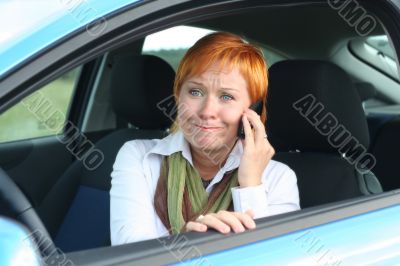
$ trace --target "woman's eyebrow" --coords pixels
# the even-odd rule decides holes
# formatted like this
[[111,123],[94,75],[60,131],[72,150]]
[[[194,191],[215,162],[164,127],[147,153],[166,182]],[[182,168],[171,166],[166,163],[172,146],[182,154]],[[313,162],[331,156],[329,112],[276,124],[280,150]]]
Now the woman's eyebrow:
[[204,86],[204,84],[200,82],[194,81],[188,81],[188,83],[192,83],[197,85]]
[[239,90],[235,88],[229,88],[223,87],[219,90],[225,90],[238,92]]
[[[218,90],[221,91],[230,91],[239,92],[239,90],[235,88],[222,87]],[[192,83],[196,85],[198,85],[204,87],[206,86],[201,82],[199,81],[194,81],[190,80],[186,82],[191,83]]]
[[236,94],[240,93],[240,90],[236,88],[232,87],[222,87],[217,90],[220,93],[232,93]]

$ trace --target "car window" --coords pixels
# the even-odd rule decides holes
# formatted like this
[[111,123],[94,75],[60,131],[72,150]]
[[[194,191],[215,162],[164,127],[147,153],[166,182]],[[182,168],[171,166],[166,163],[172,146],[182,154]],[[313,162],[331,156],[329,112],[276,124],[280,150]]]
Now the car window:
[[[127,45],[125,49],[118,50],[108,53],[103,56],[101,65],[96,76],[97,81],[91,91],[90,99],[84,117],[81,131],[87,133],[118,128],[118,119],[112,108],[110,100],[111,94],[109,83],[111,69],[109,66],[113,64],[113,58],[139,53],[146,55],[153,55],[161,58],[171,65],[174,70],[176,71],[181,60],[188,49],[200,38],[215,31],[205,28],[179,25],[148,35],[139,44],[133,43]],[[288,58],[285,56],[261,43],[253,42],[258,44],[263,51],[268,67],[277,62]]]
[[[181,60],[188,49],[200,38],[214,31],[208,29],[188,26],[177,26],[146,36],[141,54],[146,54],[158,56],[168,62],[174,69],[176,71]],[[279,61],[286,59],[285,57],[274,51],[260,44],[258,44],[262,49],[268,65],[269,66]]]
[[75,81],[76,81],[80,71],[80,66],[68,72],[62,76],[39,89],[25,98],[7,111],[0,115],[0,128],[3,128],[0,132],[0,142],[6,142],[34,138],[59,134],[63,130],[63,125],[66,119],[74,88]]
[[158,56],[168,62],[176,71],[179,63],[187,50],[199,39],[204,36],[214,31],[202,28],[186,26],[176,26],[147,36],[145,39],[142,51],[142,54],[146,54]]

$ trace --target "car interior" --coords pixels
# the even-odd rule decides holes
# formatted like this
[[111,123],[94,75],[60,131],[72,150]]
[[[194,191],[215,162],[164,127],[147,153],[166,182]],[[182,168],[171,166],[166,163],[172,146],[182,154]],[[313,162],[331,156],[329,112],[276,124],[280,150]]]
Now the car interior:
[[[400,188],[400,180],[395,171],[398,161],[397,151],[400,146],[400,88],[398,72],[393,75],[369,62],[352,42],[362,42],[364,46],[368,37],[385,36],[391,42],[384,25],[378,22],[375,28],[362,37],[349,22],[334,9],[324,2],[304,5],[264,6],[255,4],[244,9],[212,13],[188,22],[164,26],[146,32],[76,67],[80,71],[75,80],[67,117],[77,129],[65,127],[61,137],[49,136],[0,143],[0,165],[24,193],[35,209],[57,247],[66,252],[110,246],[109,205],[110,175],[117,152],[125,142],[134,139],[149,139],[166,137],[174,115],[173,101],[168,103],[168,108],[160,108],[160,102],[171,98],[176,66],[188,46],[171,49],[163,55],[159,50],[145,51],[144,46],[151,36],[179,27],[187,27],[189,31],[180,34],[190,34],[190,28],[211,31],[226,31],[238,34],[263,48],[269,68],[269,88],[267,102],[267,133],[276,153],[273,159],[289,165],[297,174],[301,208],[305,209],[394,190]],[[89,141],[104,154],[102,163],[94,169],[89,169],[84,161],[70,154],[72,150],[80,154],[90,151],[86,145]],[[344,134],[336,136],[335,143],[330,140],[321,122],[328,114],[336,120],[335,128],[341,124]],[[293,105],[306,95],[310,95],[317,107],[304,115]],[[374,158],[375,163],[365,171],[359,171],[357,160],[363,154]],[[371,46],[372,54],[381,61],[388,60],[381,52]],[[352,137],[353,143],[337,142],[345,137]],[[192,39],[193,43],[199,36],[184,36]],[[60,77],[54,77],[50,82]]]

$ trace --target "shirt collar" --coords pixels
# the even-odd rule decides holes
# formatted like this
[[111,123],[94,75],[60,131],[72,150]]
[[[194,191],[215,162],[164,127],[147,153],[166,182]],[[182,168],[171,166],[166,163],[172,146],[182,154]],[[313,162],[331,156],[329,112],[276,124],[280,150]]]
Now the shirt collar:
[[189,161],[189,162],[192,166],[192,160],[189,143],[185,139],[182,131],[178,129],[178,131],[173,133],[162,139],[148,152],[161,155],[168,156],[176,152],[177,152],[181,151],[184,158]]
[[[189,143],[187,141],[184,137],[183,131],[179,130],[175,132],[160,140],[149,152],[150,153],[168,156],[176,152],[181,151],[184,158],[193,166]],[[226,162],[222,168],[224,172],[232,170],[238,167],[240,163],[240,159],[243,152],[242,141],[238,140],[228,157]]]

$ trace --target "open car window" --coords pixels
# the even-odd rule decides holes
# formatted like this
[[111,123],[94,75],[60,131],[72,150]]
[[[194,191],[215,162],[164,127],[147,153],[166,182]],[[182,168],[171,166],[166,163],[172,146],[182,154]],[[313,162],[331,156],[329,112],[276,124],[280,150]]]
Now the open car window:
[[157,56],[163,59],[169,63],[174,69],[176,71],[178,67],[179,63],[186,52],[197,40],[206,35],[215,31],[202,28],[193,27],[187,26],[177,26],[146,36],[142,50],[142,54],[147,54]]
[[[142,50],[142,54],[147,54],[157,56],[168,62],[174,69],[176,72],[180,61],[186,52],[197,40],[206,35],[215,31],[203,28],[188,26],[177,26],[146,36]],[[260,47],[262,48],[267,65],[270,66],[277,62],[287,59],[287,57],[276,51],[267,47],[261,43],[259,43]]]
[[29,139],[54,135],[61,134],[63,130],[63,126],[67,119],[70,105],[72,101],[76,81],[79,79],[80,67],[70,71],[36,91],[8,110],[0,115],[0,126],[2,129],[0,133],[0,143],[5,142]]

